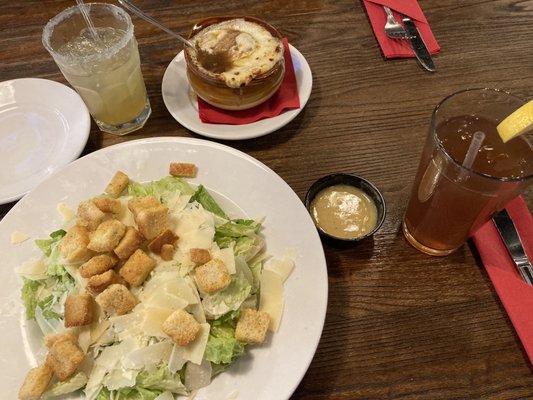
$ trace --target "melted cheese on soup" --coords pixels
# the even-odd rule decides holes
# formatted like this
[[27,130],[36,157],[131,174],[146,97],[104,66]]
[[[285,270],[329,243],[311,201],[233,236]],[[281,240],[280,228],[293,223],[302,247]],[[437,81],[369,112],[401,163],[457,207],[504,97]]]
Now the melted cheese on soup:
[[214,73],[200,66],[195,56],[191,54],[194,63],[206,73],[210,75],[215,75],[226,83],[228,87],[238,88],[246,85],[256,77],[273,68],[283,57],[283,43],[277,38],[273,37],[269,31],[259,24],[241,19],[234,19],[214,24],[204,29],[193,38],[193,43],[202,50],[212,54],[217,53],[225,55],[231,63],[223,73]]

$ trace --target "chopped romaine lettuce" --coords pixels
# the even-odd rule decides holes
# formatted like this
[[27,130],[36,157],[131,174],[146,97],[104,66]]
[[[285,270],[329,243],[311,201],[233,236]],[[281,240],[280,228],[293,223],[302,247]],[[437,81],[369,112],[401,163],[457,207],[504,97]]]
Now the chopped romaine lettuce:
[[251,259],[261,251],[264,247],[264,241],[258,234],[262,227],[260,222],[252,220],[237,219],[229,221],[222,225],[216,227],[215,232],[215,241],[220,249],[225,248],[232,247],[235,256],[243,256],[247,261]]
[[163,364],[153,372],[149,372],[144,370],[137,375],[135,387],[126,387],[116,390],[111,391],[105,387],[101,390],[95,400],[153,400],[162,393],[166,391],[177,394],[187,395],[187,390],[181,381],[179,373],[174,373],[170,372],[166,364]]
[[164,392],[158,396],[155,400],[173,400],[175,399],[173,394],[171,392],[167,391]]
[[254,259],[254,261],[248,264],[249,267],[252,273],[253,279],[251,294],[255,294],[259,291],[260,285],[260,279],[263,266],[263,259],[257,260]]
[[52,307],[54,306],[56,300],[55,296],[51,294],[38,303],[38,307],[42,310],[44,318],[48,320],[53,319],[61,319],[62,315],[55,311],[54,311]]
[[141,387],[152,390],[157,390],[161,392],[168,391],[178,394],[187,394],[185,387],[181,381],[179,374],[172,373],[168,368],[166,364],[162,364],[156,371],[152,372],[143,371],[138,374],[136,382],[138,387]]
[[27,319],[34,319],[36,310],[39,309],[44,319],[62,319],[62,304],[66,295],[74,286],[69,278],[64,280],[56,277],[51,277],[44,280],[34,281],[24,278],[24,284],[21,292],[21,296],[25,306]]
[[[47,320],[62,318],[62,305],[67,293],[71,291],[75,286],[75,281],[62,264],[60,258],[60,240],[65,235],[65,231],[56,231],[51,234],[52,239],[42,240],[40,247],[47,257],[47,277],[44,279],[32,281],[24,277],[24,284],[22,288],[21,296],[25,305],[27,319],[34,319],[36,308],[40,309],[41,317]],[[39,326],[43,326],[40,322]]]
[[190,202],[196,201],[202,205],[204,209],[211,212],[216,215],[225,219],[229,219],[225,212],[221,208],[216,202],[209,192],[205,188],[202,184],[201,184],[191,198]]
[[111,399],[111,395],[110,391],[106,388],[103,388],[98,394],[95,399],[96,400],[109,400]]
[[74,392],[82,388],[86,385],[88,379],[85,373],[80,372],[62,382],[56,382],[43,394],[42,399],[45,400],[52,398],[56,396],[62,395]]
[[35,240],[36,244],[46,256],[50,256],[52,251],[52,247],[56,245],[66,234],[66,231],[62,229],[55,231],[50,234],[50,239],[41,239]]
[[263,249],[264,245],[264,241],[259,236],[251,237],[245,236],[237,238],[230,237],[226,236],[215,236],[216,242],[220,249],[232,247],[235,256],[243,256],[247,261],[251,259]]
[[254,237],[260,230],[262,226],[260,222],[252,220],[246,219],[235,219],[230,221],[220,226],[216,227],[216,234],[215,238],[220,237],[224,237],[239,238],[244,236],[249,237]]
[[252,286],[246,278],[243,273],[238,273],[234,275],[233,274],[231,282],[226,288],[212,295],[205,295],[202,301],[202,305],[207,316],[215,319],[230,311],[238,310],[244,301],[247,299],[251,292]]
[[178,192],[185,195],[192,195],[195,191],[184,179],[172,176],[168,176],[162,179],[145,184],[134,182],[130,182],[128,186],[128,195],[135,197],[143,197],[148,195],[152,195],[163,203],[167,203],[168,199],[175,195]]
[[24,283],[21,292],[21,297],[23,301],[25,307],[26,313],[26,319],[35,319],[35,309],[37,305],[38,301],[37,297],[39,289],[44,285],[44,281],[36,281],[25,278],[22,279]]
[[62,319],[46,319],[41,308],[37,306],[35,309],[35,320],[44,336],[52,334],[58,333],[64,330],[64,324]]
[[140,387],[129,388],[125,388],[115,391],[110,391],[104,387],[98,394],[95,400],[153,400],[158,397],[162,393],[159,391],[151,390]]
[[238,341],[235,337],[235,330],[237,321],[240,315],[240,311],[231,311],[211,322],[211,326],[210,333],[204,357],[207,360],[215,364],[229,364],[234,360],[244,353],[245,348],[245,344]]

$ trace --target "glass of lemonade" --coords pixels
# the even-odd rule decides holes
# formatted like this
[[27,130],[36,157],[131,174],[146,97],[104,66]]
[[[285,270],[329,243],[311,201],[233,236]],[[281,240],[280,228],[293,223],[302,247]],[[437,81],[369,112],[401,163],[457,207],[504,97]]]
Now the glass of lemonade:
[[111,4],[99,3],[90,3],[84,5],[95,29],[89,28],[78,6],[67,8],[48,22],[43,31],[43,43],[68,81],[76,90],[83,99],[100,130],[119,135],[124,135],[142,127],[150,115],[151,110],[140,66],[140,59],[137,44],[133,31],[133,25],[129,16],[124,10]]
[[[480,227],[511,200],[533,183],[533,153],[531,135],[523,134],[503,144],[496,127],[501,121],[524,104],[522,100],[503,91],[488,89],[470,89],[455,93],[441,101],[433,111],[430,129],[422,155],[412,191],[403,222],[403,233],[410,244],[424,253],[437,256],[448,255],[460,247]],[[484,138],[471,166],[466,168],[463,164],[475,132],[484,132]]]

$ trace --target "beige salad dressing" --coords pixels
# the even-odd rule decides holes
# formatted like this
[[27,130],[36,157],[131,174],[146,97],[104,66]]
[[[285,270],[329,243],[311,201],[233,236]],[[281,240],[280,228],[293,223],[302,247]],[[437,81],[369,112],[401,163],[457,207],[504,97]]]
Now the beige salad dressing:
[[373,230],[377,222],[377,208],[370,196],[360,189],[349,185],[338,184],[328,187],[320,191],[315,197],[311,203],[311,212],[314,219],[317,224],[322,230],[331,235],[340,238],[351,239],[363,236]]

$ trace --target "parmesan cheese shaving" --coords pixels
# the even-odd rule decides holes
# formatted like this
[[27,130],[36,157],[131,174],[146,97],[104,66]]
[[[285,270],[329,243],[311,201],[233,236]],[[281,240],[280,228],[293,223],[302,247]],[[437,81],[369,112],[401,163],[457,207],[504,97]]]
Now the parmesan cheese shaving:
[[16,231],[14,232],[12,232],[10,238],[11,244],[18,244],[23,242],[27,240],[30,236],[27,234],[22,232]]
[[193,363],[197,364],[201,364],[209,336],[210,326],[207,322],[200,325],[200,330],[195,340],[191,343],[184,347],[183,358]]
[[230,274],[235,274],[236,270],[235,261],[235,257],[232,248],[227,248],[223,249],[218,249],[218,251],[214,251],[213,258],[217,258],[223,261]]
[[286,257],[280,258],[282,259],[276,258],[272,258],[265,262],[264,267],[265,271],[266,270],[272,271],[276,273],[282,278],[283,282],[285,282],[292,272],[294,268],[294,261]]
[[69,206],[64,203],[58,203],[56,208],[59,214],[62,218],[64,223],[70,222],[73,219],[75,215],[74,211]]
[[213,241],[215,231],[214,224],[214,218],[212,214],[206,211],[200,206],[194,203],[188,205],[182,212],[176,223],[176,234],[180,239],[178,242],[178,246],[184,253],[188,252],[191,248],[197,248],[210,249]]
[[161,342],[152,345],[136,349],[126,356],[122,363],[125,368],[134,369],[145,369],[152,372],[161,362],[168,363],[172,350],[173,344],[169,342]]
[[284,305],[283,294],[283,282],[282,277],[275,272],[268,270],[264,270],[260,280],[261,286],[259,306],[259,310],[267,312],[270,315],[271,319],[269,326],[270,331],[275,332],[278,330],[282,315]]
[[173,310],[171,309],[167,309],[151,307],[146,307],[144,314],[144,318],[142,324],[142,330],[143,334],[150,336],[161,337],[167,337],[167,335],[162,331],[161,327],[164,321],[172,314]]

